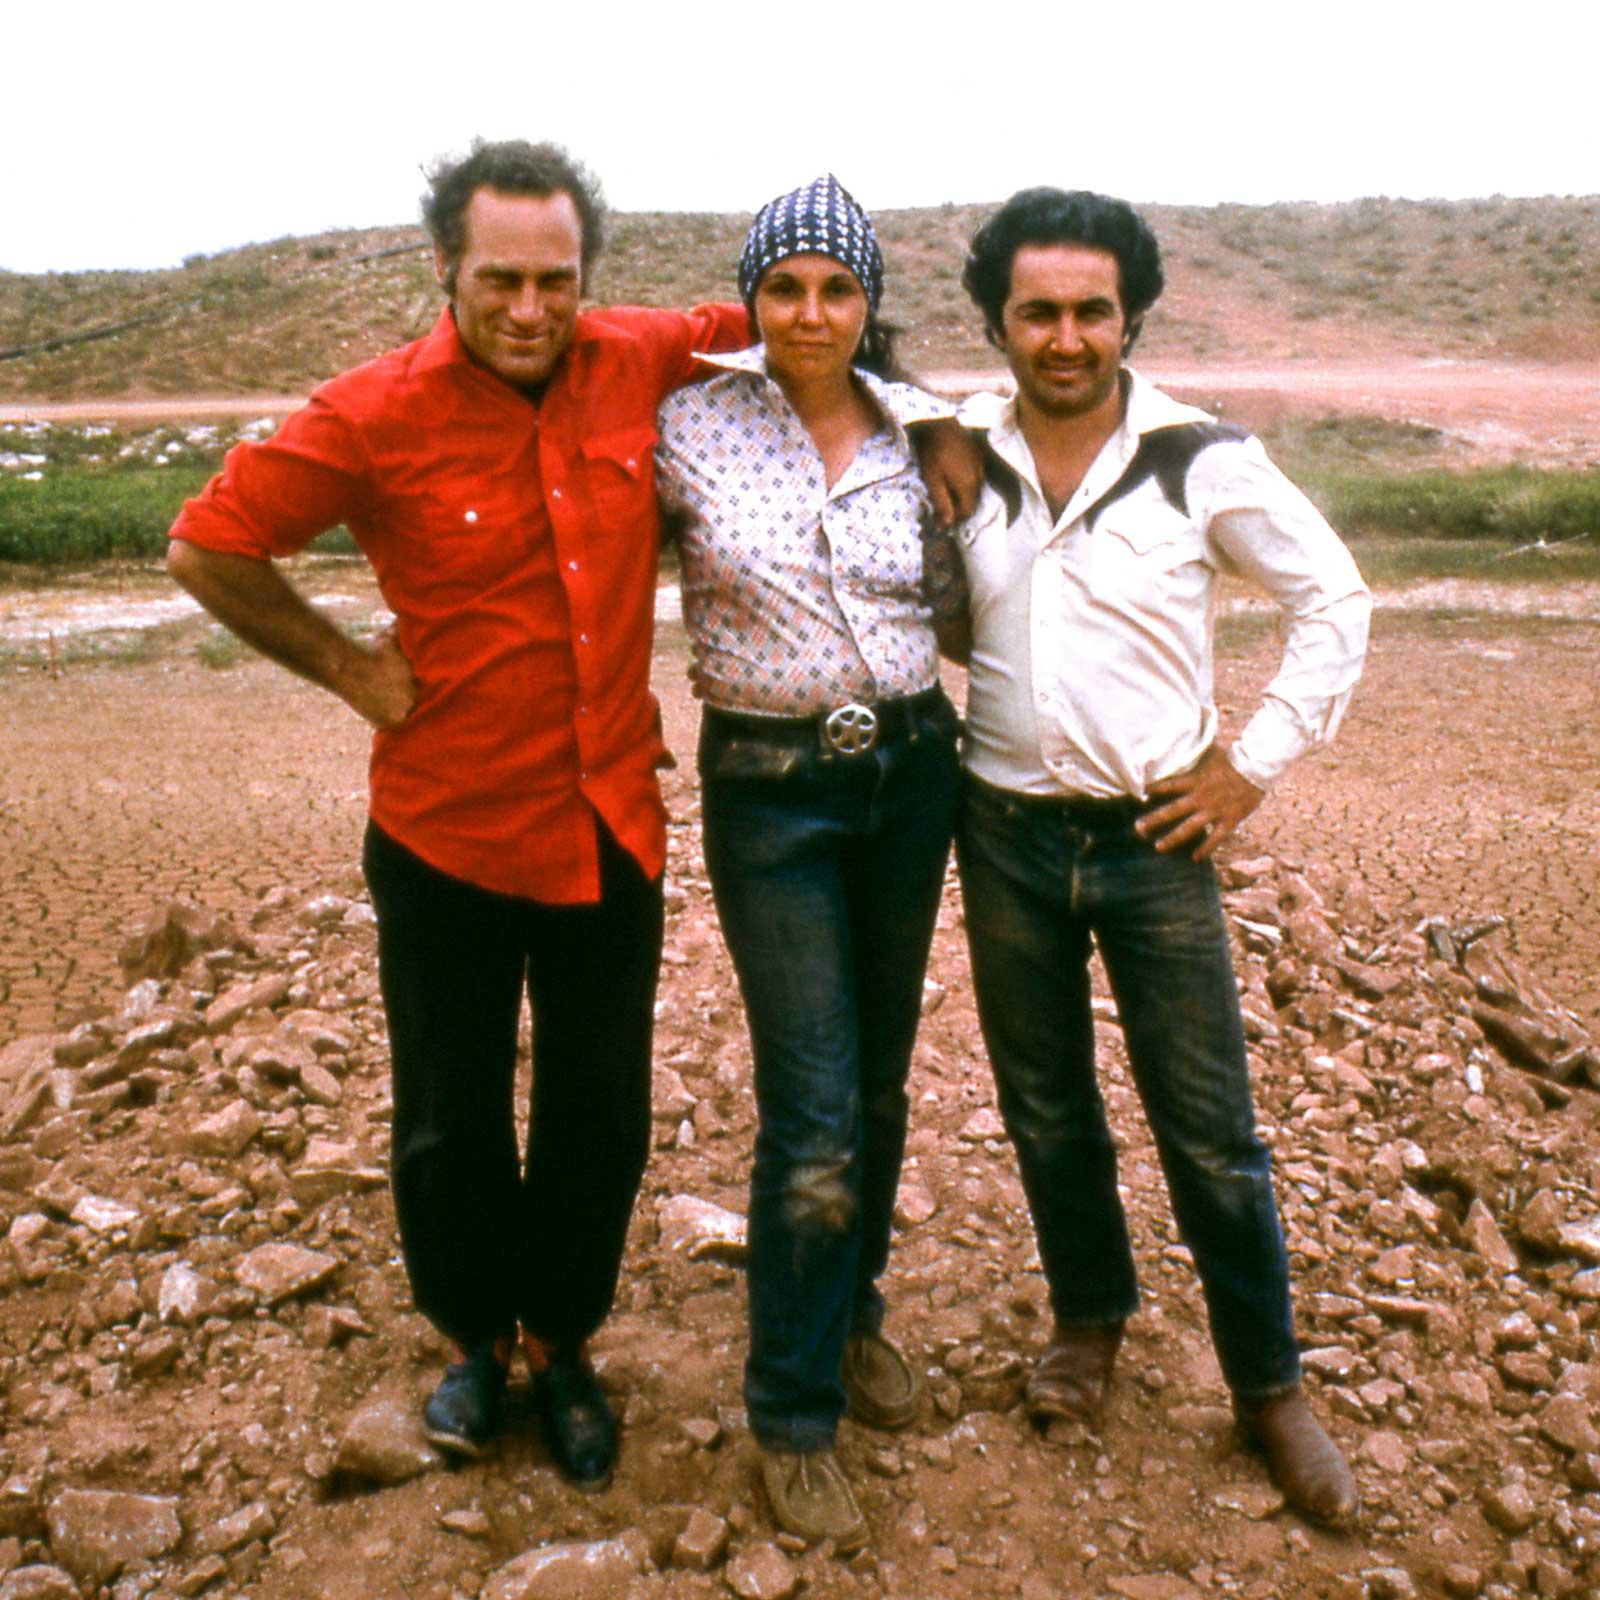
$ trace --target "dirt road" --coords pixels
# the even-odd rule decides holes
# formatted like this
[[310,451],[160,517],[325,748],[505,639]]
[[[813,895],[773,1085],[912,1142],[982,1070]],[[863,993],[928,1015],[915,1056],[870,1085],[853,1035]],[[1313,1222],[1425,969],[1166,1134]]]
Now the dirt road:
[[[1376,414],[1441,428],[1458,440],[1466,460],[1523,460],[1554,465],[1586,465],[1600,461],[1600,375],[1591,364],[1569,367],[1462,361],[1397,359],[1348,363],[1151,368],[1148,377],[1188,399],[1255,427],[1267,427],[1286,415],[1316,415],[1328,412]],[[285,415],[302,402],[299,397],[276,395],[216,395],[77,402],[0,402],[0,421],[105,421],[123,425],[169,420]],[[931,386],[955,395],[1000,382],[999,368],[985,371],[927,373]]]

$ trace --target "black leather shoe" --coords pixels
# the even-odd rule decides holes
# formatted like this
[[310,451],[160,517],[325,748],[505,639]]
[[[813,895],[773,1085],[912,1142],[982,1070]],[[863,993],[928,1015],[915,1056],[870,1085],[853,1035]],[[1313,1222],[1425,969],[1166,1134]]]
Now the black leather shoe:
[[591,1366],[579,1356],[552,1356],[545,1371],[536,1379],[535,1398],[548,1450],[562,1476],[576,1488],[593,1493],[605,1489],[611,1481],[617,1457],[617,1433],[614,1415]]
[[464,1349],[461,1359],[451,1365],[425,1406],[423,1414],[423,1434],[431,1442],[448,1451],[473,1458],[481,1457],[499,1431],[508,1368],[499,1342],[484,1342]]

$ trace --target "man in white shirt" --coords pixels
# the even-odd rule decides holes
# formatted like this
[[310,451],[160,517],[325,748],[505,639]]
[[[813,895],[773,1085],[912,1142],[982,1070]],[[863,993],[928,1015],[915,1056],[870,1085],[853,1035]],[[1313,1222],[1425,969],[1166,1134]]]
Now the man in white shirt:
[[[1332,738],[1362,665],[1371,599],[1350,555],[1324,520],[1251,438],[1161,394],[1124,363],[1164,279],[1154,234],[1126,203],[1087,193],[1034,188],[1014,196],[976,234],[963,277],[1015,379],[1014,396],[975,395],[961,419],[983,433],[988,480],[976,512],[959,533],[972,601],[966,805],[958,846],[979,1014],[1050,1286],[1056,1334],[1027,1385],[1032,1416],[1099,1422],[1125,1320],[1136,1308],[1137,1288],[1109,1130],[1096,1081],[1087,959],[1099,948],[1117,1004],[1131,1066],[1162,1160],[1178,1225],[1201,1278],[1220,1364],[1245,1438],[1262,1452],[1290,1503],[1323,1522],[1347,1521],[1358,1503],[1349,1467],[1304,1400],[1268,1152],[1255,1131],[1236,985],[1211,857],[1294,758]],[[1220,742],[1212,686],[1212,599],[1223,570],[1253,579],[1279,604],[1288,630],[1284,658],[1259,707],[1231,748]]]

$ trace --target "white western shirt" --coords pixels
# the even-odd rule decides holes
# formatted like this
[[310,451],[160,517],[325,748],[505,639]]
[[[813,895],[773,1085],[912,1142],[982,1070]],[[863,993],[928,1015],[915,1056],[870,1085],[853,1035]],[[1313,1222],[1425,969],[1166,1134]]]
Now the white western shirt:
[[1253,579],[1276,602],[1287,624],[1281,667],[1229,755],[1240,774],[1265,789],[1300,755],[1332,739],[1363,664],[1371,596],[1347,549],[1309,501],[1272,465],[1259,441],[1223,439],[1199,450],[1185,476],[1186,513],[1173,504],[1153,475],[1085,518],[1130,464],[1145,433],[1178,423],[1213,421],[1127,371],[1125,415],[1057,519],[1050,515],[1011,397],[979,393],[962,405],[960,421],[987,432],[989,445],[1020,481],[1020,511],[1013,517],[1001,492],[987,483],[975,513],[958,533],[970,591],[974,643],[969,675],[967,763],[976,776],[1000,787],[1032,794],[1146,798],[1152,784],[1189,768],[1215,740],[1218,721],[1213,696],[1213,613],[1219,572]]

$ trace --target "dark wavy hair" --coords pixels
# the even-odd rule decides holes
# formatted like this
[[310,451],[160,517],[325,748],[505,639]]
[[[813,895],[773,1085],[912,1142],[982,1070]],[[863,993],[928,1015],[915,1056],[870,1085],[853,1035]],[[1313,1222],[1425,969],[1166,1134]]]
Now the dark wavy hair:
[[604,241],[605,221],[604,201],[599,181],[561,146],[550,142],[535,144],[520,140],[489,142],[478,139],[465,158],[442,160],[426,171],[430,189],[421,198],[422,219],[447,262],[445,289],[454,295],[456,270],[465,247],[465,212],[474,194],[483,187],[502,194],[543,197],[564,192],[573,200],[581,226],[581,267],[584,287]]
[[961,282],[980,310],[990,342],[999,343],[1015,254],[1027,245],[1079,244],[1105,250],[1117,260],[1120,299],[1128,330],[1124,347],[1131,349],[1146,313],[1159,297],[1165,284],[1159,245],[1149,226],[1127,202],[1089,191],[1069,191],[1043,186],[1018,191],[974,233]]

